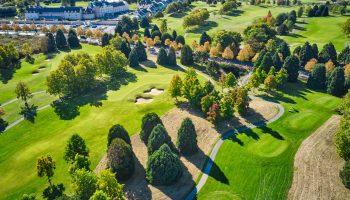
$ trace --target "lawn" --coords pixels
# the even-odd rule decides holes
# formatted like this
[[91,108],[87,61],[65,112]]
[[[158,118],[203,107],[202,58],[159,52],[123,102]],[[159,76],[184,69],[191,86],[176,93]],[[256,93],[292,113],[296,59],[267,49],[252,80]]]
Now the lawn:
[[282,36],[281,38],[287,41],[290,45],[292,49],[298,46],[303,44],[307,41],[312,44],[315,43],[318,45],[319,50],[322,49],[323,45],[327,43],[332,42],[335,46],[338,52],[342,50],[345,46],[345,43],[350,41],[350,39],[346,37],[342,30],[341,25],[350,17],[346,16],[329,16],[331,17],[326,17],[302,18],[298,19],[298,23],[296,25],[302,29],[306,30],[297,30],[293,31],[292,36]]
[[[81,7],[86,8],[91,1],[77,1],[75,6],[77,7]],[[60,7],[63,5],[60,3],[52,3],[48,5],[46,5],[42,3],[42,6],[51,7]]]
[[[130,135],[136,134],[140,129],[142,116],[146,113],[152,111],[162,115],[174,106],[174,102],[166,92],[158,96],[153,96],[154,100],[152,103],[136,105],[134,102],[136,96],[142,95],[144,91],[153,87],[167,89],[169,83],[173,75],[177,73],[182,74],[181,68],[168,68],[159,66],[156,68],[129,69],[128,71],[134,75],[129,79],[130,83],[126,85],[121,85],[119,89],[105,92],[97,92],[93,95],[80,98],[76,104],[81,106],[74,106],[67,108],[76,112],[76,116],[69,120],[60,119],[52,107],[39,111],[34,123],[27,121],[22,122],[13,128],[3,133],[0,140],[0,174],[2,174],[0,185],[0,199],[15,199],[26,193],[36,192],[39,196],[47,183],[46,179],[37,177],[36,172],[36,161],[39,156],[49,154],[53,156],[56,161],[56,167],[54,179],[54,183],[64,183],[69,193],[71,190],[70,180],[68,172],[68,164],[63,160],[64,149],[67,141],[72,134],[78,133],[85,139],[90,151],[91,166],[94,168],[106,152],[106,144],[108,129],[115,124],[120,123],[128,130]],[[203,82],[204,78],[199,78]],[[10,182],[14,184],[7,184]]]
[[[294,156],[301,142],[326,121],[334,113],[333,109],[340,103],[340,99],[326,94],[308,90],[302,83],[297,84],[289,84],[283,96],[275,98],[285,107],[285,113],[282,118],[273,123],[263,127],[240,133],[225,141],[219,151],[215,159],[215,165],[210,174],[208,181],[198,195],[198,199],[286,199],[288,191],[292,181]],[[287,112],[292,107],[297,110],[294,112]]]

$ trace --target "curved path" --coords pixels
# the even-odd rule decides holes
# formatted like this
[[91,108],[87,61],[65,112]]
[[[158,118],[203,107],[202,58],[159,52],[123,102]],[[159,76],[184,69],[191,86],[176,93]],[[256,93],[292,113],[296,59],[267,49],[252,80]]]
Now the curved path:
[[[8,101],[4,103],[0,104],[0,107],[3,107],[14,102],[18,101],[18,98],[14,98],[14,99]],[[44,90],[40,90],[42,91],[38,91],[31,94],[33,95],[40,94],[40,93],[44,93],[46,91]]]

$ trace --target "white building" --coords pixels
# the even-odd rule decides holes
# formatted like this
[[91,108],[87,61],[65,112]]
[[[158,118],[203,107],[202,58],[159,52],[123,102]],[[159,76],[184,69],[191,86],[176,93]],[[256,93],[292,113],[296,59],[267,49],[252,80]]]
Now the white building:
[[129,9],[129,4],[123,1],[114,2],[100,1],[96,1],[89,4],[89,6],[85,9],[82,7],[61,7],[57,8],[36,6],[37,7],[30,7],[26,10],[25,14],[25,18],[28,20],[76,20],[88,20],[102,18],[110,18],[115,17],[120,14],[126,13]]

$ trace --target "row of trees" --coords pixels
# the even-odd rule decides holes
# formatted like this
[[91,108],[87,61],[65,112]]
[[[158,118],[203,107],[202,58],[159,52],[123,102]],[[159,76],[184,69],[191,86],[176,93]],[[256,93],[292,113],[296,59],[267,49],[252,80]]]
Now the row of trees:
[[312,6],[314,7],[307,6],[309,7],[306,7],[305,12],[306,12],[308,17],[324,17],[329,16],[329,9],[327,5],[324,4],[319,6],[317,5]]
[[345,160],[345,163],[342,170],[340,171],[339,175],[345,187],[350,188],[350,147],[349,149],[350,143],[350,111],[350,93],[347,93],[345,97],[344,96],[343,101],[342,103],[337,110],[338,110],[341,115],[342,113],[342,119],[340,124],[340,128],[338,130],[336,134],[335,141],[338,155]]
[[146,171],[146,178],[151,184],[158,185],[168,185],[177,181],[181,176],[183,172],[182,165],[178,155],[180,153],[185,156],[192,155],[198,151],[196,130],[192,122],[189,118],[184,119],[178,132],[176,147],[172,142],[159,116],[155,113],[152,112],[147,114],[143,117],[142,122],[140,136],[141,140],[147,145],[148,153],[148,159]]
[[[54,184],[52,180],[56,166],[56,162],[50,155],[42,156],[37,160],[37,175],[40,177],[46,177],[48,181],[49,185],[42,193],[42,197],[46,199],[55,199],[59,198],[68,199],[88,199],[92,200],[105,199],[125,199],[123,191],[123,185],[119,184],[116,178],[116,174],[111,171],[113,170],[102,170],[98,177],[92,170],[91,172],[89,157],[89,151],[83,139],[78,134],[74,134],[68,141],[65,149],[64,158],[69,165],[69,173],[72,179],[73,193],[71,194],[65,193],[65,188],[63,184]],[[35,199],[35,193],[30,195],[23,195],[22,199]]]

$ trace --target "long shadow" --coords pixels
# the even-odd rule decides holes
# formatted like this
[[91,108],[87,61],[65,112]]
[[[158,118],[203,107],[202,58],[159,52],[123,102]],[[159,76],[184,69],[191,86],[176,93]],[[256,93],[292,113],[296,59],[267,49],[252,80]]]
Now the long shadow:
[[190,33],[203,33],[201,32],[212,30],[210,29],[214,28],[218,26],[218,23],[214,21],[206,21],[204,24],[200,25],[189,30]]
[[144,61],[139,64],[143,67],[152,68],[157,68],[157,65],[151,60],[146,60],[148,61]]
[[288,33],[288,36],[296,38],[307,38],[305,36],[295,33]]
[[117,90],[123,85],[136,81],[136,75],[131,73],[125,72],[122,77],[116,78],[111,78],[111,80],[107,82],[100,82],[98,87],[97,87],[91,91],[86,93],[86,94],[71,98],[67,97],[54,101],[51,106],[54,108],[54,112],[63,120],[69,120],[73,119],[80,114],[79,108],[85,105],[88,105],[98,107],[102,106],[102,100],[107,100],[107,96],[106,94],[108,90]]
[[178,65],[173,66],[167,65],[161,65],[164,67],[170,69],[174,71],[185,72],[185,70]]
[[263,131],[263,133],[268,134],[269,134],[275,138],[279,140],[284,140],[284,137],[278,133],[279,132],[273,130],[269,127],[265,126],[262,126],[257,128]]
[[304,27],[302,27],[295,24],[294,27],[294,29],[302,31],[305,31],[307,29]]
[[231,11],[225,15],[232,16],[238,16],[242,15],[245,11],[241,10],[233,10]]
[[177,18],[181,18],[187,15],[186,12],[175,12],[177,13],[173,13],[169,15],[170,17]]
[[16,70],[21,68],[21,63],[19,60],[18,62],[14,64],[8,68],[0,68],[0,79],[3,84],[7,84],[9,80],[11,80],[13,78],[13,74],[17,71]]

